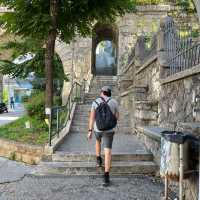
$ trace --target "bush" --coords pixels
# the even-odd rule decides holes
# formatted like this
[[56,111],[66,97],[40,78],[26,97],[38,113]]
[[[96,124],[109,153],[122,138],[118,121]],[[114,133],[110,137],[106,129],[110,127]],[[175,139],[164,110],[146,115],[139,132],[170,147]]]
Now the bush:
[[3,102],[6,104],[8,104],[8,90],[5,90],[4,88],[3,93]]
[[53,102],[54,106],[61,106],[62,104],[62,98],[59,96],[54,96]]
[[37,117],[41,119],[44,119],[45,117],[45,103],[44,92],[40,92],[42,91],[38,92],[34,92],[28,100],[28,101],[25,105],[27,112],[28,115],[32,117],[33,116]]
[[23,103],[28,102],[29,98],[29,96],[25,95],[26,96],[22,96],[22,101]]

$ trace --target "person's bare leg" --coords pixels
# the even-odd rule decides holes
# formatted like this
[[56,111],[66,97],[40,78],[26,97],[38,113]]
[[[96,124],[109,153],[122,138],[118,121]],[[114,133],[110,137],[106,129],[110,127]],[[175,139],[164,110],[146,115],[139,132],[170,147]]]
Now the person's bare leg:
[[105,166],[104,181],[104,186],[109,186],[110,180],[109,176],[109,172],[111,167],[111,149],[107,148],[104,148],[105,158]]
[[104,148],[105,158],[105,172],[109,172],[111,167],[111,149],[107,148]]
[[101,142],[98,140],[96,140],[96,157],[102,156],[101,155]]

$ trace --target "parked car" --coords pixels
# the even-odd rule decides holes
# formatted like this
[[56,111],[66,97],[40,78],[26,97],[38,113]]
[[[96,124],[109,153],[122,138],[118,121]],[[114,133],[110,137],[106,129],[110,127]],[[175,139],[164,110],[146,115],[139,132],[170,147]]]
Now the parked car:
[[0,113],[7,112],[8,114],[8,109],[5,103],[0,103]]

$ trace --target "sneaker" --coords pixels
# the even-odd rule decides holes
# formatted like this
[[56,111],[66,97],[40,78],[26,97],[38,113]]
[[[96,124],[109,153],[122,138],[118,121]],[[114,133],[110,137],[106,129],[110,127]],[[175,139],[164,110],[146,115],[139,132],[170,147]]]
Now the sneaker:
[[104,177],[104,181],[103,185],[104,187],[108,187],[110,184],[109,172],[105,172]]
[[97,167],[101,167],[102,165],[102,159],[99,155],[96,159],[98,159],[96,161],[96,165]]

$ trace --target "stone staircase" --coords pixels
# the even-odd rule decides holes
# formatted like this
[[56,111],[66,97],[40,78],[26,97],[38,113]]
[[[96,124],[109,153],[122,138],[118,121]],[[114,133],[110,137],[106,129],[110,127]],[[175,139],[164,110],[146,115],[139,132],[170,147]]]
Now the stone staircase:
[[[99,95],[100,88],[105,85],[109,85],[112,87],[114,96],[118,96],[117,89],[116,85],[117,81],[116,77],[96,77],[93,81],[91,86],[90,91],[86,96],[85,103],[77,105],[73,119],[71,127],[70,132],[66,137],[64,142],[60,146],[57,150],[52,156],[51,160],[47,161],[42,161],[38,170],[37,174],[48,175],[46,174],[57,175],[59,174],[64,175],[99,175],[103,173],[103,169],[101,168],[96,169],[95,164],[95,138],[93,137],[92,141],[87,141],[88,119],[91,106],[91,102]],[[120,117],[119,122],[114,139],[113,146],[112,166],[111,173],[113,175],[120,175],[143,174],[150,174],[152,175],[156,173],[157,167],[153,161],[153,157],[151,153],[147,151],[143,144],[141,144],[137,137],[131,134],[130,119],[128,111],[120,107]]]

